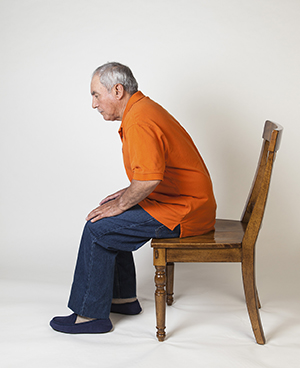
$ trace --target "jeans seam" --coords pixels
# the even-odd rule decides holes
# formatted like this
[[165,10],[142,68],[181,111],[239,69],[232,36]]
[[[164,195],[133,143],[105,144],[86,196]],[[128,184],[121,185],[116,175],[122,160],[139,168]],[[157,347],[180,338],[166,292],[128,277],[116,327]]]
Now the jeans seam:
[[84,316],[84,312],[86,301],[88,298],[90,291],[90,287],[91,273],[92,275],[91,270],[93,262],[93,258],[95,247],[95,241],[93,240],[90,254],[88,266],[89,271],[88,273],[87,282],[87,286],[85,294],[83,298],[81,310],[80,308],[80,315]]
[[166,226],[163,225],[159,226],[159,227],[155,229],[155,234],[156,238],[157,238],[161,237],[159,235],[160,230]]
[[115,289],[114,288],[113,292],[115,291],[116,295],[113,295],[114,298],[119,298],[121,297],[119,278],[119,274],[118,269],[115,264],[115,267],[114,280],[114,285]]

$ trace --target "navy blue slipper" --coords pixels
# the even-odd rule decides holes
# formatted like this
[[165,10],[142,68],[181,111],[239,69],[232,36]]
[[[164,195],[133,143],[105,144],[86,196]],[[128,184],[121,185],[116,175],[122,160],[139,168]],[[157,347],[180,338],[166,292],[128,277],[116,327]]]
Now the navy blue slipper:
[[112,313],[116,313],[128,315],[134,315],[139,314],[142,310],[142,309],[138,300],[129,303],[117,304],[112,303],[111,306],[111,311]]
[[72,334],[90,334],[105,333],[111,331],[113,326],[110,319],[97,319],[86,322],[75,324],[75,322],[77,317],[78,316],[74,313],[69,316],[63,317],[54,317],[50,322],[50,326],[55,330],[61,332]]

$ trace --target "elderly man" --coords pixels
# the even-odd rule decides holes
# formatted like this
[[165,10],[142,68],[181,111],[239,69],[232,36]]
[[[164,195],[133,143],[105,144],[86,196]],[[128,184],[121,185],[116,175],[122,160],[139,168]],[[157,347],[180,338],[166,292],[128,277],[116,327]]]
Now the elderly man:
[[125,169],[130,182],[128,187],[108,196],[100,202],[100,205],[90,212],[83,232],[68,306],[75,313],[65,317],[54,317],[50,323],[51,327],[58,331],[68,333],[102,333],[111,331],[112,324],[109,318],[109,312],[134,315],[140,313],[141,307],[137,299],[135,269],[132,253],[152,238],[160,238],[183,237],[206,233],[214,229],[216,205],[209,173],[198,151],[188,133],[166,110],[139,91],[137,83],[130,69],[120,63],[108,63],[96,69],[93,75],[91,83],[92,107],[98,110],[105,120],[121,121],[119,132],[123,147],[123,157]]

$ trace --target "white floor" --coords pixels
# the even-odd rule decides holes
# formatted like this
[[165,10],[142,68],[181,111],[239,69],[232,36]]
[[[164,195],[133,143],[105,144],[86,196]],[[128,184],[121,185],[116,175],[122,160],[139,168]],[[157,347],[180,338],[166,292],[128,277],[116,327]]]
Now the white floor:
[[[276,292],[263,281],[259,290],[262,304],[261,316],[268,344],[261,346],[256,344],[253,336],[244,301],[239,268],[234,268],[229,274],[225,265],[191,264],[193,265],[176,265],[175,292],[176,301],[173,306],[167,308],[167,339],[163,342],[157,342],[155,335],[154,287],[152,274],[147,277],[145,273],[139,283],[139,298],[144,310],[139,316],[130,316],[110,315],[115,331],[102,335],[80,335],[74,336],[55,332],[49,326],[49,320],[55,315],[62,315],[70,313],[65,306],[69,291],[69,285],[4,280],[0,281],[0,316],[1,320],[0,341],[0,364],[1,368],[14,367],[22,368],[29,367],[33,368],[120,367],[153,367],[157,364],[162,367],[185,367],[248,368],[257,367],[280,368],[295,368],[300,366],[300,332],[299,297],[282,288]],[[190,283],[194,276],[196,282]]]

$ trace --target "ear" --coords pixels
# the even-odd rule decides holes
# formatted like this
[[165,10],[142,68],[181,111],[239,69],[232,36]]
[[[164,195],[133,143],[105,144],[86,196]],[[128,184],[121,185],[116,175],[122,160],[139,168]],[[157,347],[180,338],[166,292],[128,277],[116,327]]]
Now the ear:
[[116,99],[121,100],[123,97],[125,93],[125,90],[122,84],[116,84],[113,88],[114,96],[115,94]]

